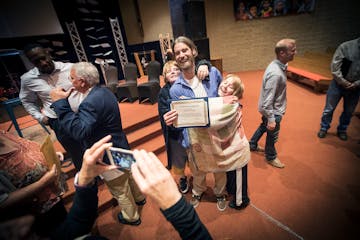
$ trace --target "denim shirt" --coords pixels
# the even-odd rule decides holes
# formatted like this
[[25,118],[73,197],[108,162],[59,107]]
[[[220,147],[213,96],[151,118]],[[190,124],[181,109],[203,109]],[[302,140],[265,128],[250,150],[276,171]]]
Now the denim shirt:
[[[208,97],[217,97],[218,95],[218,89],[219,85],[222,80],[222,76],[218,69],[214,68],[216,67],[211,67],[209,74],[209,76],[203,80],[202,81],[202,85],[203,85]],[[170,89],[170,95],[172,99],[174,99],[178,100],[182,96],[193,98],[196,96],[186,80],[184,78],[182,74],[181,74]]]
[[287,78],[286,73],[287,64],[282,64],[279,60],[275,59],[269,64],[264,73],[258,105],[258,109],[261,114],[268,119],[269,122],[275,122],[275,115],[282,116],[285,114],[287,102],[286,95],[286,82]]
[[[222,80],[222,76],[218,69],[214,68],[216,67],[211,67],[209,74],[209,76],[203,80],[202,81],[202,85],[203,85],[208,97],[217,97],[218,95],[218,88]],[[182,74],[181,74],[177,80],[175,82],[170,89],[170,95],[171,99],[176,100],[180,99],[181,96],[192,98],[195,98],[195,95],[193,91],[186,80],[184,78]],[[188,129],[184,128],[182,134],[183,132],[183,137],[181,140],[182,147],[189,148],[190,144],[187,130]]]

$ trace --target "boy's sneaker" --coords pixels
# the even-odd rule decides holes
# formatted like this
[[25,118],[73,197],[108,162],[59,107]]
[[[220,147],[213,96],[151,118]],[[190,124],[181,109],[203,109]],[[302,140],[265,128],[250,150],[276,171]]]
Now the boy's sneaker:
[[245,208],[249,205],[250,201],[244,201],[241,205],[237,206],[234,200],[233,200],[229,202],[229,207],[237,210],[241,210]]
[[201,196],[193,194],[192,195],[192,199],[190,200],[190,204],[195,208],[199,205],[201,198]]
[[187,177],[185,176],[186,177],[181,177],[179,181],[179,186],[181,193],[186,194],[189,190],[189,185],[187,181]]
[[143,199],[143,200],[135,202],[137,206],[142,206],[146,204],[146,198]]
[[222,197],[216,197],[217,201],[217,207],[219,211],[224,211],[226,208],[226,200],[225,196],[220,196]]

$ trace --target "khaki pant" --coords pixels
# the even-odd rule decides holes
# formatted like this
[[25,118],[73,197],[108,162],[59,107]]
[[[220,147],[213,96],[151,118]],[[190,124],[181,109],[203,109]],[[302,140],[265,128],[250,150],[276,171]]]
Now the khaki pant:
[[110,181],[105,181],[106,185],[113,196],[118,202],[121,208],[122,214],[125,220],[132,222],[137,221],[140,217],[138,212],[138,208],[135,202],[141,201],[145,199],[144,195],[141,193],[130,172],[125,172],[123,175]]
[[[204,192],[205,192],[207,188],[206,183],[206,174],[209,172],[204,172],[197,169],[193,162],[194,161],[189,161],[190,170],[191,170],[193,177],[193,186],[192,193],[199,196]],[[226,184],[227,179],[226,176],[226,172],[216,172],[218,173],[213,173],[214,175],[215,185],[213,189],[214,193],[217,197],[223,196],[225,194]]]

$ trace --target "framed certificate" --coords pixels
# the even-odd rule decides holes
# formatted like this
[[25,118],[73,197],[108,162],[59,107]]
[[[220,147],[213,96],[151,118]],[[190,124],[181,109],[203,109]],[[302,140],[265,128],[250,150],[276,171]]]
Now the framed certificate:
[[208,98],[193,98],[189,99],[173,100],[170,105],[171,110],[175,109],[178,113],[178,117],[176,121],[175,121],[173,125],[178,128],[181,127],[207,127],[210,125],[209,116],[209,109]]

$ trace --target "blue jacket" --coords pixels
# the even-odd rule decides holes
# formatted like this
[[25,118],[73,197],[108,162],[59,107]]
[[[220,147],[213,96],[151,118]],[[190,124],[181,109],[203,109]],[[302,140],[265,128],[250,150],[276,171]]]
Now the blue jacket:
[[[211,67],[209,74],[209,77],[201,81],[204,87],[208,97],[217,97],[218,95],[218,88],[222,80],[222,76],[219,70],[214,67]],[[183,77],[181,74],[170,89],[170,95],[172,99],[178,99],[182,96],[193,98],[195,97],[193,90],[191,88]]]

